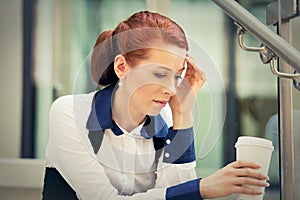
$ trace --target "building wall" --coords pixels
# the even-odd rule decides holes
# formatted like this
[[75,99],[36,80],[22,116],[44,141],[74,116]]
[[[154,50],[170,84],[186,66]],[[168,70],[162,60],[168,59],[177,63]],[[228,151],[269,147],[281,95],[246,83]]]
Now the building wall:
[[22,0],[0,0],[0,28],[1,26],[0,35],[0,90],[1,94],[0,107],[0,157],[9,157],[14,158],[20,156],[21,137],[22,89]]

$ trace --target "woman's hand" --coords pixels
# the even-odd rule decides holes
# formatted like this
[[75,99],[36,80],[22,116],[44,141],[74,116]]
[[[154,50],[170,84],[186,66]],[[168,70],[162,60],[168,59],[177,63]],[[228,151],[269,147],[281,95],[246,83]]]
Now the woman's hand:
[[200,183],[200,191],[202,198],[206,199],[217,198],[227,196],[233,194],[240,194],[259,195],[263,193],[254,189],[248,188],[244,184],[262,187],[267,187],[270,185],[265,181],[269,178],[263,175],[257,170],[260,166],[250,162],[240,161],[236,161],[226,166],[215,173],[207,177],[202,179]]
[[183,82],[189,84],[190,88],[193,92],[196,97],[198,93],[201,87],[202,87],[206,80],[204,72],[198,67],[194,59],[188,54],[187,54],[186,58],[187,66],[187,70]]
[[180,129],[189,128],[192,126],[193,120],[192,113],[196,98],[199,91],[205,82],[205,76],[203,70],[202,72],[195,62],[188,53],[186,57],[187,66],[186,73],[180,85],[176,89],[176,95],[171,98],[169,102],[172,111],[173,121],[173,129]]

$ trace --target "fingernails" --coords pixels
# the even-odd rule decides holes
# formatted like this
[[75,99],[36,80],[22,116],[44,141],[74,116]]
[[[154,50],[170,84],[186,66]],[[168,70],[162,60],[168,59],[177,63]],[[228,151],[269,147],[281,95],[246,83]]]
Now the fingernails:
[[269,187],[270,185],[268,182],[264,181],[262,181],[264,187]]
[[263,180],[269,180],[269,176],[264,176],[263,174]]
[[204,74],[202,74],[201,77],[202,80],[206,80],[206,78]]
[[264,181],[263,182],[263,183],[265,187],[269,187],[270,185],[268,182]]

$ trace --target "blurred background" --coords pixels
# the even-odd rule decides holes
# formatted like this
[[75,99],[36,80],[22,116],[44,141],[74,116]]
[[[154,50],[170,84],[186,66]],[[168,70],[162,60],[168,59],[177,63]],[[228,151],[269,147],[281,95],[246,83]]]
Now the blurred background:
[[[246,52],[239,48],[236,35],[237,28],[233,21],[224,14],[221,9],[208,0],[79,0],[0,0],[0,24],[1,28],[0,37],[0,86],[2,95],[0,107],[0,157],[2,161],[13,159],[23,158],[29,162],[39,161],[40,167],[45,158],[45,149],[48,137],[48,114],[51,103],[58,97],[64,95],[90,91],[96,88],[91,81],[89,69],[86,65],[88,57],[99,34],[103,31],[116,27],[118,23],[138,11],[147,9],[159,12],[171,18],[183,27],[187,36],[204,49],[214,64],[223,82],[225,90],[221,88],[216,90],[218,104],[211,105],[211,96],[209,88],[204,89],[199,96],[199,108],[201,115],[196,115],[197,121],[196,148],[199,153],[202,143],[207,134],[208,126],[220,127],[221,133],[215,138],[216,142],[206,154],[197,158],[197,173],[199,177],[207,176],[235,159],[235,151],[234,144],[238,136],[243,135],[256,136],[271,139],[276,149],[273,154],[269,175],[271,179],[271,187],[267,189],[265,199],[280,199],[278,137],[278,118],[277,79],[271,72],[268,65],[262,64],[258,54]],[[273,0],[239,0],[241,4],[261,21],[266,24],[266,6]],[[300,22],[299,17],[292,20],[292,37],[293,45],[300,49]],[[249,46],[259,46],[260,42],[248,33],[245,38],[245,43]],[[299,91],[293,90],[295,110],[300,109],[300,100]],[[6,190],[9,185],[2,185],[1,191]],[[210,117],[214,114],[216,120],[211,122]],[[271,25],[268,27],[276,32],[276,27]],[[295,115],[295,122],[299,121],[299,115]],[[299,134],[299,128],[295,129],[295,133]],[[2,179],[12,179],[2,175]],[[42,181],[42,174],[37,182]],[[225,199],[233,199],[236,197],[229,197]]]

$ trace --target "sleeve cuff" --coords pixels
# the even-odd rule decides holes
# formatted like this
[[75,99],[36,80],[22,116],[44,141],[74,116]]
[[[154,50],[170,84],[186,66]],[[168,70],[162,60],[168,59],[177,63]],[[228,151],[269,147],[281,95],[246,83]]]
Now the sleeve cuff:
[[194,134],[192,126],[191,128],[179,130],[174,130],[170,128],[167,135],[165,139],[165,144],[163,162],[167,163],[180,164],[186,163],[190,162],[195,161],[196,157],[195,155],[194,138]]
[[200,179],[201,178],[190,181],[177,185],[167,188],[166,193],[166,200],[181,200],[185,199],[194,200],[202,200],[200,192]]

